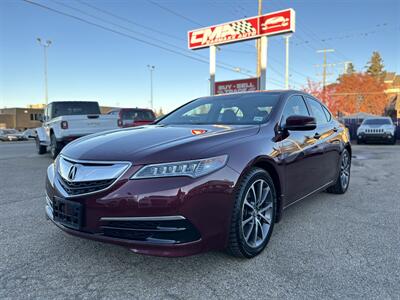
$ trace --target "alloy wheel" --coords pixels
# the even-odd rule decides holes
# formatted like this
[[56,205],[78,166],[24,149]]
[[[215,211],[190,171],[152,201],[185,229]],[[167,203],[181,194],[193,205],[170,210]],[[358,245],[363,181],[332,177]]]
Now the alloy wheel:
[[270,230],[273,212],[273,196],[269,184],[263,179],[259,179],[251,184],[246,193],[242,206],[242,214],[241,223],[244,239],[249,247],[255,248],[261,245],[266,239]]
[[350,175],[350,159],[349,154],[346,150],[343,154],[341,165],[340,176],[340,178],[343,190],[344,189],[346,189],[349,183]]

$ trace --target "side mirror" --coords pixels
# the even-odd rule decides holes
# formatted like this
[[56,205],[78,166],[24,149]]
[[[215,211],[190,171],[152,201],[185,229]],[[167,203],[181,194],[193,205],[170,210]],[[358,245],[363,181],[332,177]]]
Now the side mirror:
[[286,120],[286,124],[284,129],[288,130],[297,131],[305,131],[312,130],[316,129],[316,120],[314,117],[297,115],[291,115],[293,116],[289,116]]

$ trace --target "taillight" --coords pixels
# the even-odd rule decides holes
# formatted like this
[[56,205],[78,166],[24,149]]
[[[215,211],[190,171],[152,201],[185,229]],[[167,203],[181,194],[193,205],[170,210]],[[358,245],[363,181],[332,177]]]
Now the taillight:
[[64,129],[68,129],[68,122],[66,121],[61,121],[61,128]]
[[118,125],[118,127],[122,127],[123,124],[121,119],[118,119],[117,123]]

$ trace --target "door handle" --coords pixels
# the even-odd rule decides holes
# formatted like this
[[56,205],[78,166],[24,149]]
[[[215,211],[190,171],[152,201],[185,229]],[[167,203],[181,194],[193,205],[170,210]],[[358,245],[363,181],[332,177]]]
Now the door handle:
[[315,139],[319,139],[321,136],[319,133],[315,133],[314,137]]

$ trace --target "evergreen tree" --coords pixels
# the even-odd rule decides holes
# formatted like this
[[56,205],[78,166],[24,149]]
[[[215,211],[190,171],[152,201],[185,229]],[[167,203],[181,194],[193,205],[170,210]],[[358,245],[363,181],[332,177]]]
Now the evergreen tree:
[[372,54],[370,61],[368,62],[366,67],[367,69],[367,71],[366,72],[374,77],[379,79],[383,79],[385,74],[384,68],[383,61],[379,52],[375,51]]
[[355,68],[352,62],[349,62],[346,67],[346,74],[352,74],[356,72]]

